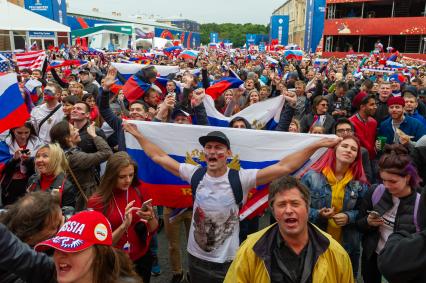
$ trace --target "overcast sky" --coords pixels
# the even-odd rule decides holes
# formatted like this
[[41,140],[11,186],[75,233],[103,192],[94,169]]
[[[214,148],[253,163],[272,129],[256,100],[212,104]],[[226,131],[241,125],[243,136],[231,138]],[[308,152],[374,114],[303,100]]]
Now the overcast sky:
[[204,0],[67,0],[72,11],[78,10],[82,12],[85,11],[91,11],[94,7],[98,8],[101,13],[109,14],[113,11],[120,12],[124,15],[132,15],[136,14],[143,15],[154,15],[157,17],[174,17],[182,15],[182,17],[202,23],[223,23],[227,22],[234,23],[244,23],[265,24],[269,23],[269,19],[273,11],[285,2],[285,0],[212,0],[208,1]]

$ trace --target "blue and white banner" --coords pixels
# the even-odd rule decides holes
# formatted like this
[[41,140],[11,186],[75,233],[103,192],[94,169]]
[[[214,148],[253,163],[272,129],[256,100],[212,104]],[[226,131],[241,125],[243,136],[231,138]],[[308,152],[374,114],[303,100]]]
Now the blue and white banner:
[[228,127],[229,123],[233,118],[238,117],[242,117],[249,121],[253,129],[260,129],[264,128],[273,129],[277,126],[284,103],[285,100],[283,96],[280,96],[256,103],[249,106],[244,109],[236,114],[230,117],[226,117],[215,108],[214,101],[210,95],[206,95],[203,101],[207,114],[210,125],[215,126],[224,127]]
[[[230,140],[232,154],[228,166],[237,170],[241,168],[248,169],[260,169],[276,163],[286,156],[304,148],[324,137],[323,135],[317,135],[301,134],[273,131],[226,128],[220,128],[208,126],[185,125],[170,123],[160,123],[140,121],[127,121],[137,125],[140,132],[150,141],[157,145],[173,158],[181,163],[187,163],[195,165],[204,163],[203,149],[198,140],[200,136],[203,136],[212,131],[218,130],[223,132]],[[180,178],[173,175],[152,161],[141,148],[136,139],[126,132],[126,143],[127,151],[138,164],[138,176],[142,182],[142,189],[144,194],[153,199],[154,205],[162,205],[179,208],[192,206],[191,187]],[[323,148],[316,151],[306,163],[293,174],[298,174],[302,172],[320,158],[327,149]]]
[[167,76],[172,73],[177,73],[181,70],[178,66],[156,65],[149,65],[121,63],[116,63],[112,62],[111,64],[115,69],[116,67],[117,71],[127,79],[129,79],[131,75],[135,74],[136,73],[143,68],[149,67],[150,66],[154,66],[160,76]]

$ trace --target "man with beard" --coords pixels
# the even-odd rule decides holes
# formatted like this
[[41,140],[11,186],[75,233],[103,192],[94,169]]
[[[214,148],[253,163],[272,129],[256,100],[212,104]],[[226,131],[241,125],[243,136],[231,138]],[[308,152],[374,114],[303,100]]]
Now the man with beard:
[[56,84],[52,83],[48,83],[43,92],[44,103],[34,108],[31,113],[31,121],[40,139],[42,139],[44,143],[50,143],[50,137],[49,133],[51,128],[57,123],[64,119],[64,114],[62,110],[62,106],[59,102],[59,98],[61,94],[60,87]]
[[[227,159],[232,156],[231,145],[229,140],[225,134],[219,131],[213,131],[199,138],[199,142],[203,146],[207,169],[189,164],[177,162],[159,147],[148,140],[140,133],[135,125],[124,123],[123,128],[135,137],[141,147],[152,160],[173,174],[192,184],[193,180],[202,176],[198,186],[193,186],[193,216],[189,236],[187,249],[189,254],[189,270],[191,282],[207,282],[211,283],[222,282],[239,246],[239,227],[238,222],[239,205],[245,202],[249,190],[260,185],[266,184],[279,177],[294,172],[319,148],[335,146],[340,139],[330,139],[326,138],[312,144],[305,148],[287,156],[277,163],[262,169],[242,169],[238,171],[230,170],[227,165]],[[239,178],[239,191],[232,189],[231,181]]]
[[390,117],[381,123],[378,131],[378,135],[386,137],[386,144],[401,143],[406,143],[411,140],[416,141],[426,134],[426,128],[417,120],[411,117],[404,115],[404,111],[405,101],[400,95],[399,97],[392,97],[388,99],[387,103],[389,110]]
[[357,111],[354,115],[349,118],[350,122],[354,125],[355,133],[359,140],[360,140],[361,146],[367,149],[369,153],[370,160],[374,160],[376,155],[375,146],[376,137],[377,121],[373,117],[377,109],[376,100],[374,95],[369,95],[365,92],[360,92],[354,99],[352,103],[353,107],[357,109]]

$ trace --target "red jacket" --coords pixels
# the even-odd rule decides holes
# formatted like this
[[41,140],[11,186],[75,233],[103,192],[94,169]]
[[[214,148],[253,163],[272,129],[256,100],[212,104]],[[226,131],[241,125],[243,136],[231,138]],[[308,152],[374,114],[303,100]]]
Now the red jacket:
[[[121,212],[121,216],[113,200],[109,203],[109,208],[105,211],[104,205],[100,203],[100,197],[96,194],[91,197],[88,202],[88,207],[105,214],[111,225],[113,232],[122,224],[123,220],[125,207],[128,202],[135,200],[134,207],[141,207],[144,200],[140,197],[135,188],[130,187],[127,201],[127,192],[119,189],[114,190],[114,196]],[[143,242],[135,230],[135,225],[141,221],[134,210],[132,217],[132,222],[126,234],[125,232],[118,242],[115,247],[122,250],[127,241],[131,244],[129,255],[132,261],[134,261],[142,257],[148,250],[153,233],[148,233]],[[147,225],[143,222],[144,225]]]
[[368,117],[366,122],[363,121],[355,114],[348,119],[354,124],[355,134],[360,141],[361,145],[367,149],[369,153],[370,160],[374,159],[376,155],[375,145],[377,130],[377,122],[373,117]]

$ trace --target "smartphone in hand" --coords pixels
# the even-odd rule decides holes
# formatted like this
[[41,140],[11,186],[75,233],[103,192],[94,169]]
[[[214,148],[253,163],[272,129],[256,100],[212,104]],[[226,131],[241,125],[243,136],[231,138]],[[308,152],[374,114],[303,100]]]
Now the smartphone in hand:
[[142,211],[146,211],[148,210],[148,206],[151,205],[152,201],[152,199],[149,199],[143,203],[141,209]]

